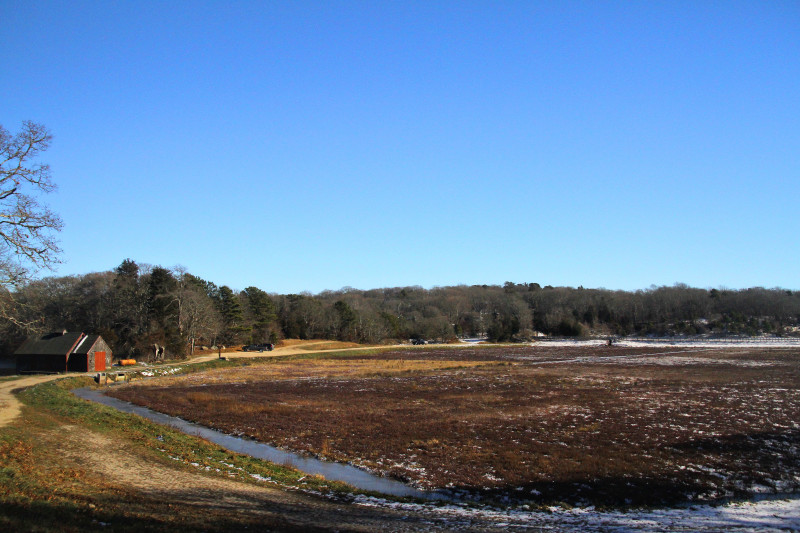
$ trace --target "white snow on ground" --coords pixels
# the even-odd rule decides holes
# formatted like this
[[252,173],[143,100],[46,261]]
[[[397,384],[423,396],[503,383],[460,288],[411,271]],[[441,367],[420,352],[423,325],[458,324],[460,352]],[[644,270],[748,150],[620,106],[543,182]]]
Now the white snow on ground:
[[675,346],[704,347],[740,347],[753,348],[786,347],[800,347],[800,338],[759,337],[745,338],[724,338],[714,339],[690,338],[658,339],[628,339],[615,342],[616,345],[631,347],[662,346],[660,345]]
[[488,342],[488,339],[484,337],[476,337],[474,338],[463,338],[459,339],[461,343],[473,345],[485,342]]
[[[669,346],[692,347],[745,347],[749,348],[768,347],[800,347],[800,338],[772,337],[736,337],[722,338],[675,337],[671,338],[660,338],[648,339],[642,338],[614,340],[614,346],[633,347],[652,347]],[[529,344],[533,346],[539,345],[554,346],[599,346],[606,345],[607,341],[602,339],[582,340],[576,340],[562,339],[554,340],[540,339]]]
[[164,368],[155,368],[151,370],[146,370],[141,372],[141,376],[149,377],[169,375],[178,373],[184,369],[181,367],[166,367]]
[[683,532],[710,532],[714,531],[757,532],[800,531],[800,496],[794,495],[784,499],[764,500],[756,502],[734,503],[722,506],[697,505],[683,508],[630,511],[597,511],[592,508],[563,509],[555,506],[546,511],[497,510],[482,508],[472,508],[462,505],[444,505],[395,503],[373,497],[357,496],[355,502],[358,506],[389,507],[410,512],[427,512],[451,527],[462,527],[475,526],[479,523],[516,529],[529,529],[563,531],[606,532],[618,533],[644,531]]

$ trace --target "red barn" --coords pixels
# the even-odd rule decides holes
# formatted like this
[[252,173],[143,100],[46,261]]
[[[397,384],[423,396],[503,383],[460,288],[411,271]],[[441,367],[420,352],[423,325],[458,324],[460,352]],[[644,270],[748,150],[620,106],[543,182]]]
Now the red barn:
[[68,371],[85,372],[103,371],[111,365],[112,353],[105,341],[98,335],[87,335],[83,333],[63,331],[42,336],[29,338],[15,353],[18,373],[27,372],[64,372]]

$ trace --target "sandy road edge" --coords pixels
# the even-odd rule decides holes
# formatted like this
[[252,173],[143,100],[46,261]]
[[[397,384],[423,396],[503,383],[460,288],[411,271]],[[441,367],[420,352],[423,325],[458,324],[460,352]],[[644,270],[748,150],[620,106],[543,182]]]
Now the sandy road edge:
[[14,393],[17,390],[65,377],[61,374],[53,375],[36,375],[0,382],[0,428],[4,427],[9,424],[21,414],[21,403],[16,397]]

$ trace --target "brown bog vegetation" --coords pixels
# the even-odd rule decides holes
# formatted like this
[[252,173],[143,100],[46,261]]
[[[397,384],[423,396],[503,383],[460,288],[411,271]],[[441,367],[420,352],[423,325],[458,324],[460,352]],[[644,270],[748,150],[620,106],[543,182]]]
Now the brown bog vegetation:
[[745,496],[758,492],[796,491],[800,486],[800,357],[798,349],[728,348],[660,348],[512,346],[499,348],[447,348],[403,350],[292,361],[270,361],[244,367],[149,381],[114,390],[114,396],[271,444],[340,461],[348,461],[426,488],[444,488],[512,501],[588,503],[616,505],[674,503],[680,501]]

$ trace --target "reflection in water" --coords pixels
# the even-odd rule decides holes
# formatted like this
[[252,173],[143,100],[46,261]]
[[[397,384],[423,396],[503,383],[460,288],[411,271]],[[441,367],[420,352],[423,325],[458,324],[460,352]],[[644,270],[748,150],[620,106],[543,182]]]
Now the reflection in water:
[[78,397],[112,407],[120,411],[137,415],[163,425],[177,429],[185,433],[206,439],[231,451],[280,464],[290,464],[295,468],[303,472],[314,475],[321,475],[329,480],[341,481],[363,490],[374,491],[393,496],[437,500],[450,500],[451,496],[442,492],[428,492],[417,489],[395,480],[376,476],[353,466],[305,457],[289,452],[249,439],[233,436],[193,423],[118,399],[106,396],[99,390],[86,387],[71,391]]

